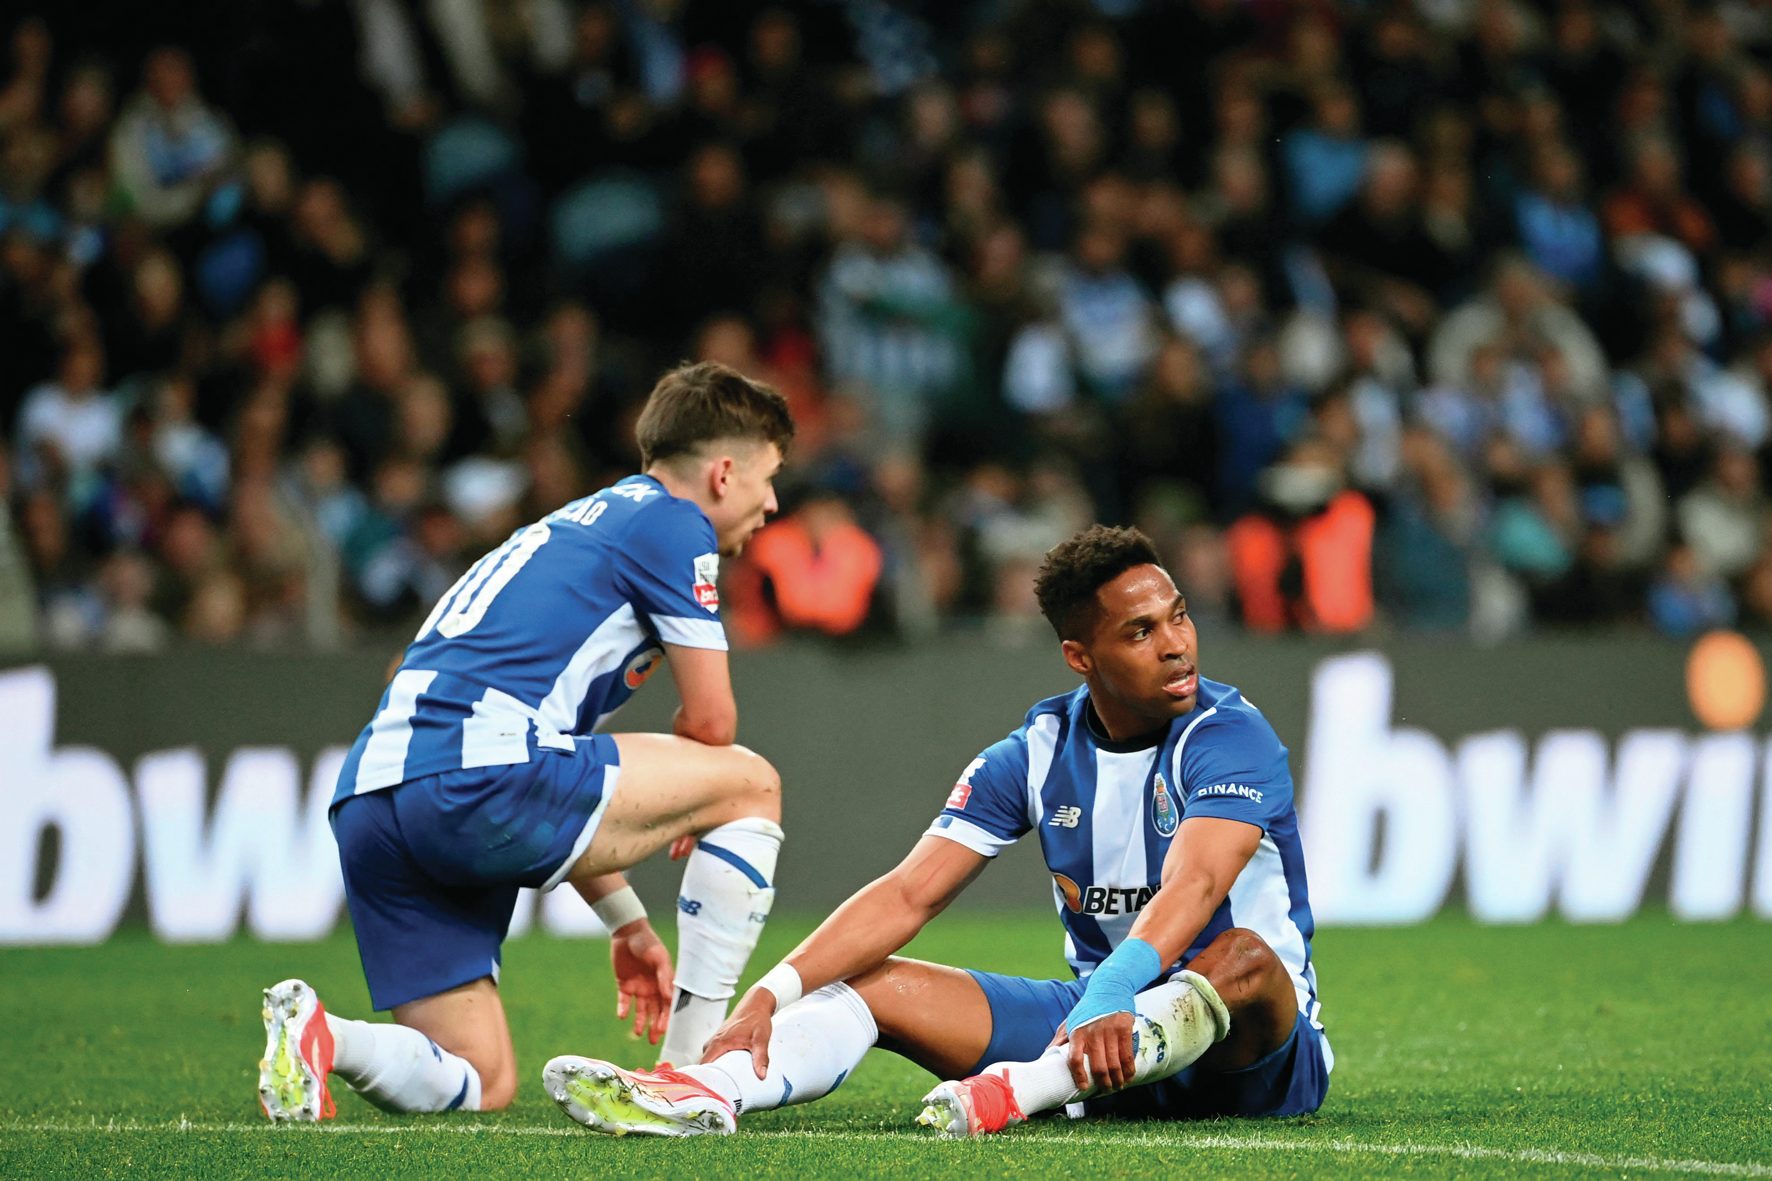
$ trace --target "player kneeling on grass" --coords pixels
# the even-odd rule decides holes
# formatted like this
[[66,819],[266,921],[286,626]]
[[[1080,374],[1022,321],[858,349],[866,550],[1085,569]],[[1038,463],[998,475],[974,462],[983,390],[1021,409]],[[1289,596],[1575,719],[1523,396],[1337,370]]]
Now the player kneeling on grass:
[[[361,957],[374,1008],[393,1011],[394,1025],[347,1020],[325,1013],[310,986],[294,979],[267,989],[260,1100],[271,1119],[318,1120],[334,1114],[326,1077],[333,1071],[377,1106],[407,1112],[498,1109],[511,1102],[516,1076],[513,1048],[496,984],[501,950],[519,888],[572,884],[611,929],[619,1017],[634,1009],[636,1031],[665,1036],[664,1059],[695,1061],[720,1023],[769,910],[781,834],[778,775],[764,759],[733,744],[737,721],[715,584],[718,554],[735,555],[777,507],[772,483],[794,430],[783,398],[722,365],[700,364],[668,372],[654,389],[636,427],[645,470],[534,522],[474,564],[431,611],[343,766],[330,814]],[[678,973],[621,871],[667,845],[687,858],[682,887]],[[672,735],[592,733],[656,668],[668,659],[681,699]]]
[[[1286,750],[1262,715],[1232,686],[1199,678],[1197,636],[1182,597],[1141,532],[1095,526],[1051,550],[1037,580],[1038,599],[1083,687],[1035,705],[1021,727],[970,763],[927,834],[897,868],[858,892],[747,994],[699,1064],[674,1071],[629,1072],[593,1059],[558,1057],[544,1069],[544,1085],[571,1117],[598,1131],[674,1135],[733,1131],[737,1114],[816,1099],[836,1088],[875,1043],[891,1049],[947,1079],[926,1096],[919,1122],[952,1136],[997,1132],[1038,1112],[1075,1104],[1084,1112],[1176,1118],[1291,1115],[1314,1111],[1326,1094],[1332,1055],[1320,1021],[1310,942],[1313,930]],[[1075,980],[1025,980],[894,957],[997,856],[1031,829],[1038,830]]]

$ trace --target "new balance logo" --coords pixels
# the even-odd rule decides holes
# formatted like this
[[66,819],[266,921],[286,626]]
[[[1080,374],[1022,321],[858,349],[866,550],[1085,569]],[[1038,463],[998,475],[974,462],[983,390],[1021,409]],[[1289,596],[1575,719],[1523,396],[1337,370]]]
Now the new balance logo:
[[1069,828],[1075,828],[1079,826],[1082,813],[1081,806],[1060,806],[1048,821],[1049,826]]
[[677,906],[680,912],[689,916],[698,916],[703,904],[700,900],[693,900],[680,895],[677,900]]

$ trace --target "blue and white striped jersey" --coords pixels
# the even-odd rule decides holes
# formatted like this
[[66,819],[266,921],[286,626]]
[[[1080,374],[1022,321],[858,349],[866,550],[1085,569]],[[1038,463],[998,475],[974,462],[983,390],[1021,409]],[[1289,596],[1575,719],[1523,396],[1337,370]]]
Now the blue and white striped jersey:
[[728,646],[718,616],[716,535],[710,521],[695,503],[671,496],[653,477],[634,476],[569,504],[521,530],[473,565],[440,600],[424,623],[341,769],[334,801],[440,772],[529,762],[537,748],[571,749],[573,735],[586,734],[614,713],[650,675],[663,655],[662,643],[722,650]]
[[1291,974],[1301,1012],[1320,1030],[1316,975],[1311,960],[1312,919],[1286,749],[1264,717],[1234,687],[1201,678],[1195,710],[1172,721],[1156,743],[1115,743],[1100,734],[1090,720],[1087,687],[1036,704],[1020,728],[988,748],[966,768],[929,831],[993,858],[1030,830],[1037,828],[1073,972],[1084,978],[1126,937],[1135,919],[1158,889],[1165,855],[1182,819],[1203,816],[1241,820],[1263,829],[1260,845],[1213,916],[1180,961],[1184,965],[1230,926],[1253,929],[1274,949]]

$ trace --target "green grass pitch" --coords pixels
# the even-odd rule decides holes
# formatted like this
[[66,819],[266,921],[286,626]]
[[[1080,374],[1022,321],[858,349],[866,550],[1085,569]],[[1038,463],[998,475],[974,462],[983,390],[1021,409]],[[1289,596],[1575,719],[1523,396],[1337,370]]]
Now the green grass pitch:
[[[1649,916],[1622,926],[1485,928],[1452,917],[1413,929],[1325,931],[1316,946],[1337,1066],[1326,1107],[1305,1120],[1164,1124],[1045,1120],[984,1142],[938,1142],[911,1130],[929,1076],[895,1057],[876,1051],[837,1095],[811,1105],[746,1117],[736,1138],[671,1141],[595,1138],[565,1120],[539,1088],[539,1066],[554,1052],[585,1052],[637,1064],[651,1057],[616,1026],[605,944],[530,937],[507,947],[505,988],[524,1085],[506,1113],[407,1118],[381,1114],[339,1085],[336,1124],[270,1129],[255,1104],[259,988],[286,975],[304,974],[337,1012],[365,1016],[366,998],[348,935],[318,945],[164,947],[130,932],[97,949],[0,950],[0,1177],[782,1177],[1518,1177],[1719,1176],[1772,1178],[1772,926],[1748,921],[1698,927]],[[927,958],[1036,975],[1059,971],[1058,934],[1050,915],[970,914],[944,917],[911,950]],[[808,919],[783,915],[774,920],[753,965],[759,973],[807,931]]]

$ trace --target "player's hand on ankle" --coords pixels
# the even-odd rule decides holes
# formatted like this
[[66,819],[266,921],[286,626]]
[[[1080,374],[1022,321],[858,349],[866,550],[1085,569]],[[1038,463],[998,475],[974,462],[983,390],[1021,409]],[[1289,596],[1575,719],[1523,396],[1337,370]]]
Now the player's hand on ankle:
[[669,848],[669,859],[673,861],[685,859],[693,852],[698,838],[693,834],[687,834],[674,840]]
[[1073,1081],[1080,1092],[1089,1091],[1092,1084],[1100,1092],[1118,1091],[1133,1080],[1134,1058],[1132,1041],[1133,1013],[1122,1010],[1089,1022],[1069,1038],[1067,1057]]
[[767,990],[753,988],[741,1001],[727,1021],[708,1043],[702,1061],[711,1062],[722,1055],[734,1051],[747,1051],[751,1054],[753,1069],[758,1079],[766,1077],[768,1065],[768,1052],[776,1001]]
[[674,980],[670,954],[646,918],[639,918],[611,933],[611,959],[618,992],[617,1017],[625,1020],[631,1011],[634,1018],[633,1032],[636,1037],[647,1037],[654,1045],[662,1038],[668,1027],[674,990]]

